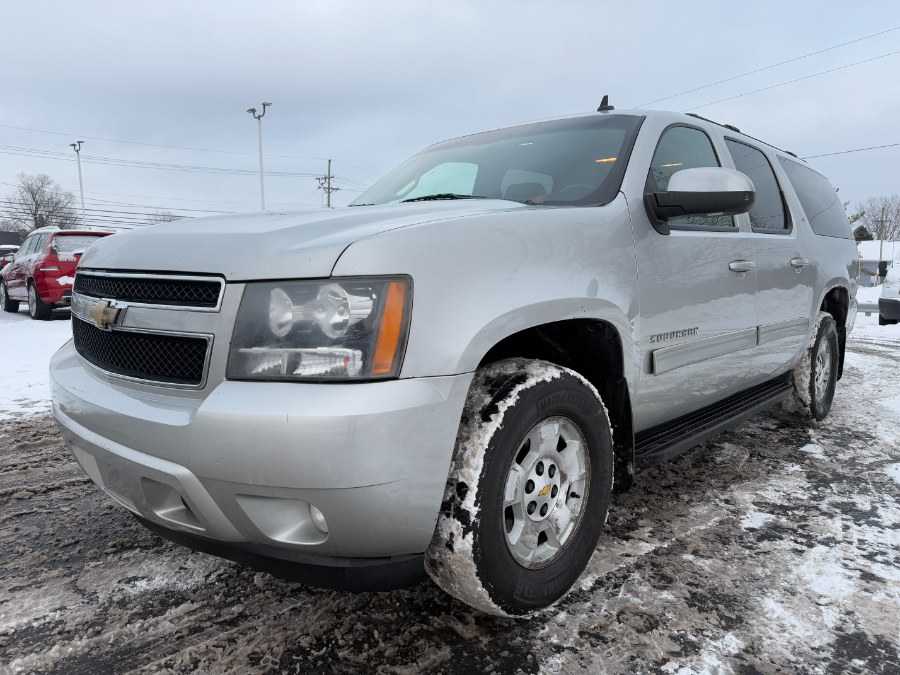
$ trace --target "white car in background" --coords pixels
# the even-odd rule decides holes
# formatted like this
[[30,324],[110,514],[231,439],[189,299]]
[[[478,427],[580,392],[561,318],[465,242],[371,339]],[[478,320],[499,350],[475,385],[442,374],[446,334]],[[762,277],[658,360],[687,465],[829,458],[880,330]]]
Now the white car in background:
[[897,324],[900,319],[900,273],[894,268],[890,268],[885,278],[882,287],[881,295],[878,302],[879,312],[879,325]]

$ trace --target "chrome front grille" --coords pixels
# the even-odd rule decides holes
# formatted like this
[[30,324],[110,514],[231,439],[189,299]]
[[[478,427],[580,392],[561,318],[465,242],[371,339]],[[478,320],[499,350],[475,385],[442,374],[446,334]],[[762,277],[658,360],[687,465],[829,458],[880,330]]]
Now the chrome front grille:
[[75,349],[84,360],[111,375],[170,387],[199,388],[204,386],[212,350],[214,335],[219,328],[225,285],[223,278],[134,272],[113,273],[79,269],[74,283],[72,301],[72,324]]
[[223,280],[206,278],[140,275],[114,275],[85,272],[78,272],[74,284],[74,292],[94,297],[115,299],[124,302],[150,305],[207,308],[214,308],[218,306],[224,285]]
[[74,316],[72,320],[74,343],[77,352],[86,360],[101,369],[119,375],[137,379],[181,385],[198,386],[202,384],[207,355],[210,342],[208,338],[129,331],[104,331]]

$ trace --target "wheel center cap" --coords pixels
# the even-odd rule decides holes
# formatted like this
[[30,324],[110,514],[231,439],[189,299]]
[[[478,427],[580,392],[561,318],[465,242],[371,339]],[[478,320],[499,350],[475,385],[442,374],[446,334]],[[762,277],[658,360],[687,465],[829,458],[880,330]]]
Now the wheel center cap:
[[523,496],[523,504],[525,512],[532,521],[542,521],[547,517],[556,505],[561,485],[559,470],[554,460],[545,457],[537,462],[528,475]]

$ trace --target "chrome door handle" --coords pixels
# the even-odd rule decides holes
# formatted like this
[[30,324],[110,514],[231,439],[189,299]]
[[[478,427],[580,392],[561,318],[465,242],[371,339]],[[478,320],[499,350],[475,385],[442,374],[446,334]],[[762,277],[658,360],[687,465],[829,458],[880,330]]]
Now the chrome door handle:
[[738,273],[751,271],[756,268],[755,262],[751,261],[743,260],[736,260],[729,263],[729,269],[734,272],[738,272]]
[[790,265],[794,268],[799,270],[806,266],[810,263],[809,259],[797,257],[790,259]]

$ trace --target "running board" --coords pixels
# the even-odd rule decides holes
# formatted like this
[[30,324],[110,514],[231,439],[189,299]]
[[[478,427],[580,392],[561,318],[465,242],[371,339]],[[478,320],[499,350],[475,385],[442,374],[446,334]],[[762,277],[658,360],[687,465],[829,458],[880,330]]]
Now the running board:
[[635,461],[639,468],[663,462],[765,410],[791,395],[793,389],[792,372],[784,375],[731,396],[716,403],[668,422],[635,434]]

